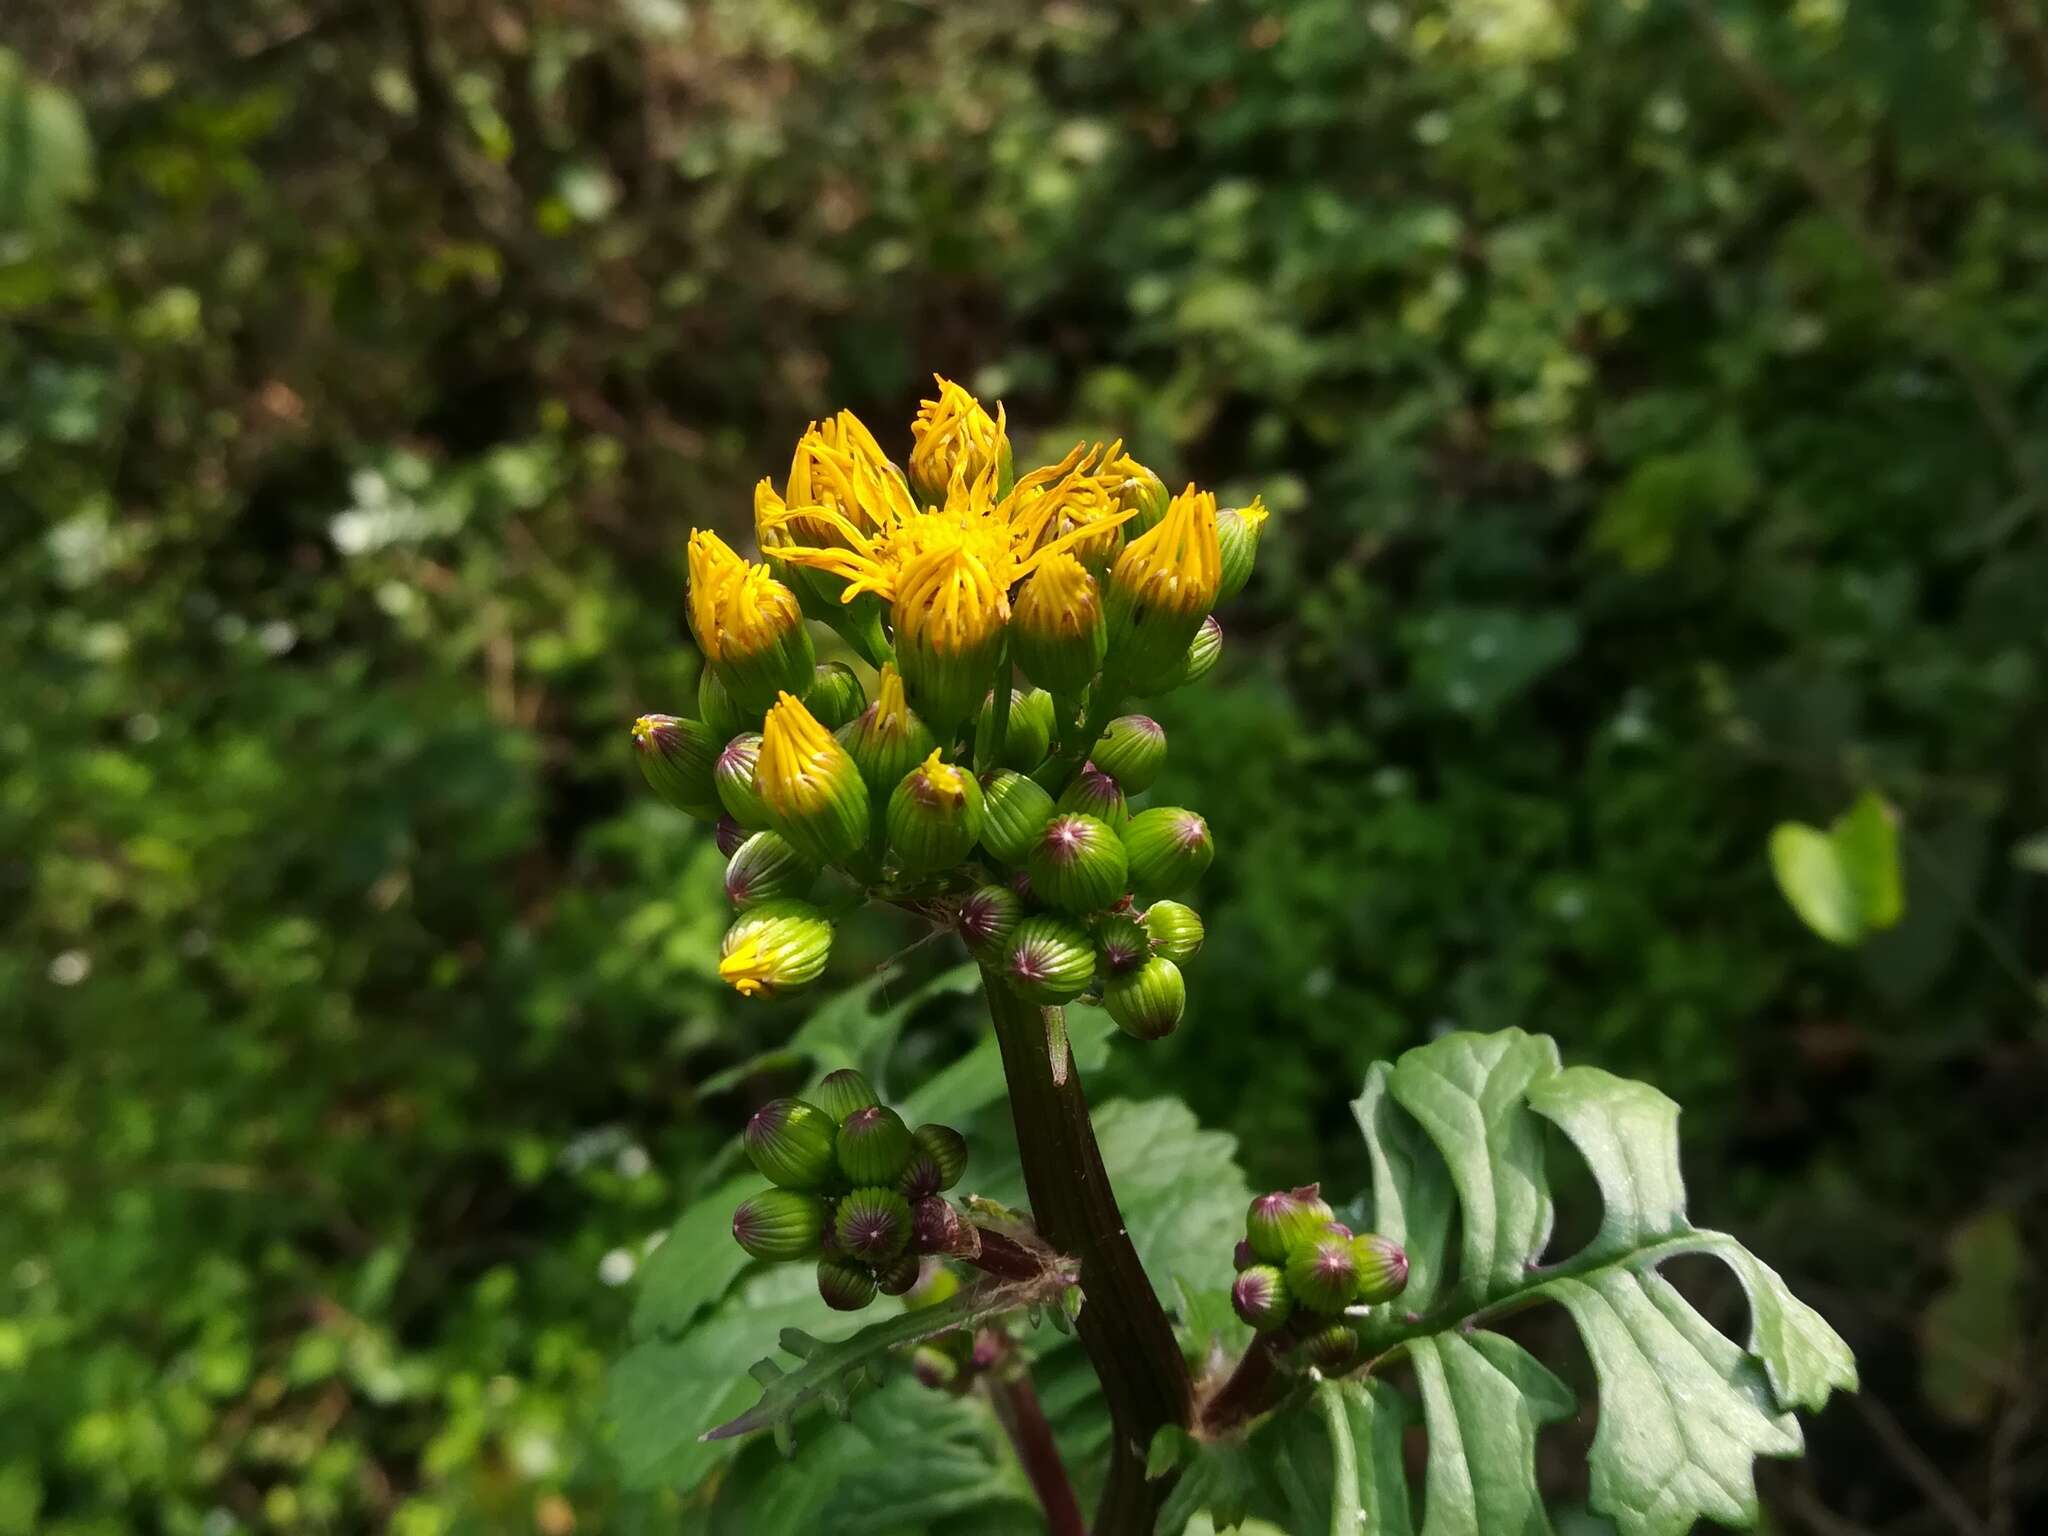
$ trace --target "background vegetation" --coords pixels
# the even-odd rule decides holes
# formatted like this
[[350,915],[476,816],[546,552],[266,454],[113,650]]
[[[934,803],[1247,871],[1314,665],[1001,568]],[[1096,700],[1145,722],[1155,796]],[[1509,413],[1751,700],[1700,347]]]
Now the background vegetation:
[[[678,591],[686,527],[745,528],[750,489],[812,415],[851,404],[893,444],[934,367],[1001,398],[1043,445],[1121,431],[1149,463],[1276,507],[1258,578],[1230,614],[1223,686],[1169,710],[1171,773],[1220,833],[1190,1020],[1166,1046],[1110,1055],[1105,1091],[1183,1094],[1260,1182],[1364,1173],[1344,1108],[1364,1065],[1449,1025],[1545,1029],[1574,1058],[1654,1080],[1683,1102],[1695,1214],[1744,1235],[1851,1337],[1867,1383],[1767,1485],[1781,1531],[2012,1534],[2045,1516],[2037,1263],[2044,1224],[2048,582],[2048,32],[2025,1],[1071,0],[1029,8],[994,0],[268,0],[47,2],[0,63],[0,1369],[0,1533],[672,1529],[663,1496],[621,1493],[599,1411],[641,1258],[775,1070],[750,1066],[801,1014],[736,1004],[709,974],[721,912],[708,837],[637,790],[624,723],[693,697]],[[1764,845],[1777,820],[1824,822],[1873,786],[1903,815],[1908,916],[1858,951],[1830,949],[1774,893]],[[840,946],[839,980],[867,978],[906,938],[879,928]],[[909,1040],[937,1060],[974,1037],[943,1005]]]

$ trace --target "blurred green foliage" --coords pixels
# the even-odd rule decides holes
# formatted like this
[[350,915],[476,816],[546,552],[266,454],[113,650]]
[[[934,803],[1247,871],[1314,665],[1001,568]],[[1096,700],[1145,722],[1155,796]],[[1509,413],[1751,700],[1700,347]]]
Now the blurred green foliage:
[[[1259,575],[1231,614],[1222,689],[1167,707],[1169,772],[1222,838],[1190,1020],[1170,1043],[1111,1052],[1106,1089],[1178,1094],[1237,1136],[1254,1180],[1363,1176],[1343,1107],[1364,1064],[1454,1025],[1526,1025],[1683,1100],[1696,1209],[1769,1256],[1851,1336],[1874,1390],[1968,1490],[2039,1501],[2043,1467],[1997,1468],[2008,1376],[1922,1394],[1915,1318],[1949,1275],[1940,1234],[1992,1209],[2038,1254],[2043,1194],[2042,906],[2048,118],[2039,32],[2011,5],[1514,0],[1063,0],[1058,4],[643,0],[619,7],[100,0],[48,13],[0,67],[0,989],[0,1532],[634,1529],[597,1417],[643,1245],[707,1179],[796,1017],[718,994],[705,963],[721,926],[708,839],[633,792],[623,722],[692,697],[677,555],[692,521],[734,529],[807,418],[845,403],[892,436],[935,366],[998,396],[1055,450],[1083,431],[1124,434],[1150,463],[1275,507]],[[1855,952],[1818,944],[1774,892],[1765,844],[1778,821],[1826,823],[1869,787],[1901,812],[1906,915]],[[1918,1497],[1838,1413],[1816,1428],[1811,1477],[1853,1519],[1886,1516]],[[906,1071],[936,1069],[976,1037],[950,1014],[903,1042]],[[841,944],[843,977],[862,977],[909,936],[879,929]]]

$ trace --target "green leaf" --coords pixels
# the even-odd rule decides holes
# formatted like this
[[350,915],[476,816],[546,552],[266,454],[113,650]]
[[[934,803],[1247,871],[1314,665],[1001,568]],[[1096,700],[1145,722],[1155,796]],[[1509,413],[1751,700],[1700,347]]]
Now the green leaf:
[[726,1182],[695,1199],[647,1261],[641,1273],[641,1287],[631,1320],[635,1336],[679,1334],[689,1327],[703,1309],[716,1304],[753,1262],[731,1237],[730,1224],[734,1206],[763,1185],[759,1177],[749,1176]]
[[1798,821],[1782,823],[1770,834],[1769,853],[1775,880],[1797,915],[1813,932],[1831,943],[1847,946],[1897,923],[1904,910],[1895,814],[1875,792],[1867,791],[1824,832]]
[[1957,1424],[1980,1425],[1987,1421],[2002,1395],[2012,1388],[2019,1358],[2020,1294],[2024,1257],[2020,1236],[2010,1211],[1991,1209],[1956,1227],[1947,1244],[1951,1281],[1930,1300],[1921,1320],[1922,1391],[1940,1413]]
[[1175,1295],[1177,1285],[1195,1291],[1228,1290],[1234,1275],[1231,1257],[1251,1194],[1235,1161],[1235,1142],[1226,1134],[1202,1129],[1192,1112],[1176,1099],[1142,1101],[1117,1100],[1102,1106],[1093,1116],[1097,1140],[1132,1241],[1155,1287],[1164,1295]]

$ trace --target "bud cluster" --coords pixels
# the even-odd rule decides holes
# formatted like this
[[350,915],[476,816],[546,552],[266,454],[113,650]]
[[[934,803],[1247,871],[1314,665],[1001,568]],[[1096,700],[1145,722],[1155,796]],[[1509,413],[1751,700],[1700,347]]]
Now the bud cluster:
[[[1121,709],[1199,680],[1217,663],[1222,633],[1211,610],[1249,580],[1267,513],[1261,502],[1230,510],[1191,485],[1177,495],[1115,442],[1078,445],[1060,461],[1018,474],[1001,406],[992,414],[961,386],[943,380],[915,418],[904,468],[849,411],[809,427],[784,481],[756,487],[754,532],[764,559],[751,563],[708,530],[690,537],[687,618],[705,658],[694,715],[646,714],[631,732],[645,778],[668,804],[716,825],[735,919],[721,946],[720,975],[744,996],[772,996],[814,981],[830,959],[834,882],[926,912],[952,905],[973,952],[1028,997],[1048,1005],[1092,993],[1132,1036],[1155,1039],[1176,1027],[1186,1002],[1180,966],[1201,943],[1201,920],[1175,901],[1214,855],[1207,821],[1186,807],[1142,805],[1165,763],[1166,735],[1151,717]],[[817,659],[809,622],[825,622],[874,672]]]
[[964,1220],[941,1192],[956,1186],[966,1169],[967,1145],[958,1131],[939,1124],[909,1128],[894,1111],[880,1104],[867,1078],[853,1069],[828,1073],[808,1099],[781,1097],[761,1107],[748,1122],[742,1140],[749,1159],[772,1186],[742,1201],[732,1216],[733,1238],[754,1258],[774,1262],[815,1260],[820,1294],[836,1310],[860,1310],[880,1294],[903,1296],[919,1282],[923,1256],[958,1252],[968,1240]]
[[1315,1184],[1258,1196],[1248,1208],[1245,1239],[1238,1243],[1232,1301],[1239,1318],[1261,1333],[1273,1335],[1295,1349],[1301,1362],[1332,1373],[1355,1362],[1360,1340],[1346,1316],[1347,1308],[1391,1302],[1406,1286],[1409,1261],[1400,1246],[1374,1233],[1356,1234],[1338,1220]]

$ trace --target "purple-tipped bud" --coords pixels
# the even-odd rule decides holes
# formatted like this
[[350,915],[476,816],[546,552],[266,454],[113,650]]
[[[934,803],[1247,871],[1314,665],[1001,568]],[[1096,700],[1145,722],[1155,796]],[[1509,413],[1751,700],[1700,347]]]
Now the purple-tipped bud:
[[734,736],[719,754],[713,771],[718,796],[726,811],[742,826],[752,830],[765,829],[769,824],[768,812],[755,788],[755,776],[762,743],[761,735],[752,732]]
[[780,1098],[765,1104],[751,1117],[742,1136],[745,1151],[757,1170],[781,1188],[816,1191],[830,1181],[835,1173],[835,1128],[829,1116],[814,1106],[796,1098]]
[[1157,807],[1135,815],[1122,829],[1121,838],[1128,857],[1128,877],[1133,888],[1146,897],[1173,895],[1194,883],[1206,871],[1215,854],[1208,823],[1197,813],[1180,807]]
[[839,1202],[835,1215],[835,1235],[839,1249],[852,1258],[878,1265],[893,1259],[904,1251],[910,1240],[911,1214],[907,1200],[893,1189],[874,1186],[855,1189]]
[[1128,794],[1142,794],[1155,782],[1165,762],[1167,745],[1166,732],[1156,721],[1145,715],[1130,714],[1112,720],[1092,751],[1094,765],[1110,777]]
[[961,897],[955,912],[955,926],[970,952],[979,960],[992,960],[1000,956],[1023,913],[1022,898],[1005,886],[989,884],[981,886]]
[[1094,949],[1087,932],[1071,920],[1042,914],[1022,920],[1013,934],[1003,962],[1003,974],[1025,998],[1048,1007],[1066,1002],[1086,989],[1094,974]]
[[871,1105],[849,1112],[837,1132],[836,1151],[838,1164],[848,1181],[856,1185],[894,1185],[908,1164],[912,1150],[911,1131],[894,1111],[879,1105]]
[[763,1191],[742,1201],[733,1214],[732,1233],[739,1245],[754,1258],[774,1262],[808,1258],[819,1252],[824,1216],[824,1203],[818,1196],[780,1188]]
[[1283,1273],[1275,1266],[1255,1264],[1238,1274],[1232,1290],[1232,1304],[1239,1317],[1250,1326],[1261,1331],[1276,1330],[1287,1322],[1293,1311],[1293,1300]]
[[767,901],[806,898],[818,877],[818,867],[775,832],[764,831],[753,834],[730,856],[724,879],[726,894],[736,909],[745,910]]
[[1409,1266],[1408,1257],[1401,1246],[1378,1234],[1366,1233],[1353,1238],[1351,1245],[1359,1276],[1357,1301],[1374,1305],[1391,1301],[1405,1289]]
[[1205,934],[1204,922],[1195,910],[1179,902],[1163,900],[1152,903],[1145,913],[1143,924],[1150,938],[1153,952],[1183,967],[1199,953]]
[[944,763],[936,749],[923,762],[909,771],[894,788],[887,803],[886,826],[889,843],[901,873],[912,878],[951,868],[968,854],[979,836],[983,815],[983,794],[979,783],[968,769]]
[[1128,803],[1119,782],[1089,761],[1055,804],[1059,812],[1092,816],[1114,829],[1128,821],[1130,814]]
[[1052,796],[1041,786],[1021,772],[1001,770],[982,777],[983,815],[980,836],[981,844],[993,858],[1007,865],[1021,865],[1056,810]]
[[874,1281],[883,1295],[904,1296],[915,1286],[920,1276],[921,1268],[919,1258],[906,1254],[885,1265],[877,1266]]
[[1241,1238],[1236,1244],[1233,1253],[1233,1262],[1235,1270],[1241,1273],[1258,1261],[1249,1241]]
[[809,691],[803,695],[803,702],[813,717],[828,730],[835,730],[858,717],[866,706],[864,691],[856,674],[843,662],[829,661],[816,665]]
[[912,1135],[918,1151],[934,1160],[939,1173],[938,1190],[951,1189],[959,1183],[968,1164],[969,1150],[965,1137],[954,1128],[942,1124],[928,1123],[916,1128]]
[[1322,1218],[1309,1212],[1301,1196],[1295,1191],[1275,1191],[1255,1197],[1248,1208],[1246,1225],[1247,1239],[1253,1253],[1260,1262],[1284,1266],[1293,1249],[1313,1241],[1320,1231]]
[[1097,922],[1095,933],[1098,963],[1105,975],[1112,977],[1136,970],[1152,957],[1152,948],[1149,934],[1141,924],[1126,915],[1115,915]]
[[1185,984],[1178,967],[1170,960],[1154,956],[1137,969],[1110,977],[1102,989],[1102,1005],[1125,1034],[1139,1040],[1157,1040],[1175,1031],[1184,1014],[1186,999]]
[[867,1266],[844,1259],[828,1257],[820,1260],[817,1266],[817,1282],[821,1297],[830,1308],[841,1311],[859,1311],[873,1301],[877,1292],[877,1283]]
[[1358,1297],[1359,1266],[1348,1239],[1327,1236],[1306,1247],[1295,1251],[1286,1263],[1285,1274],[1290,1289],[1304,1309],[1327,1314],[1339,1313]]
[[856,1110],[879,1104],[879,1098],[868,1079],[855,1068],[842,1068],[827,1074],[809,1095],[809,1101],[825,1112],[837,1126]]
[[[1055,718],[1053,695],[1037,688],[1017,688],[1013,693],[1005,730],[1004,749],[998,767],[1029,772],[1043,762],[1049,751]],[[991,741],[994,723],[994,700],[991,694],[983,704],[977,728],[977,741]]]
[[939,1192],[942,1173],[935,1159],[922,1149],[914,1148],[903,1172],[897,1180],[897,1187],[912,1204],[914,1213],[917,1202]]
[[933,1195],[918,1199],[911,1208],[911,1251],[920,1254],[949,1254],[961,1247],[963,1221],[952,1205],[941,1196]]
[[1055,816],[1045,827],[1027,857],[1027,868],[1039,900],[1070,913],[1088,913],[1111,907],[1125,893],[1127,877],[1126,847],[1114,829],[1097,818],[1076,813]]
[[721,854],[729,859],[744,845],[750,835],[747,829],[729,814],[723,814],[718,819],[715,829],[715,842]]
[[700,721],[659,714],[641,715],[632,728],[632,739],[641,770],[651,788],[663,801],[700,819],[713,820],[719,815],[720,805],[713,773],[722,739]]
[[1301,1357],[1306,1364],[1312,1365],[1325,1372],[1339,1372],[1355,1362],[1359,1348],[1358,1336],[1354,1328],[1342,1323],[1333,1323],[1309,1335],[1300,1346]]

